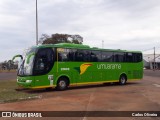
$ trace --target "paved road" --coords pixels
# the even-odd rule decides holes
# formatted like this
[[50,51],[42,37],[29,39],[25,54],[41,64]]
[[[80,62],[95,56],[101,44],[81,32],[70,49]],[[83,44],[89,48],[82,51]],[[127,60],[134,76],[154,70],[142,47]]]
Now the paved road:
[[160,70],[152,71],[154,70],[144,70],[144,75],[146,76],[159,77],[160,77]]
[[15,72],[4,72],[0,73],[0,81],[5,80],[16,80],[16,77],[17,73]]
[[[133,82],[129,82],[128,84],[124,86],[116,85],[98,85],[90,87],[69,88],[71,89],[64,91],[58,91],[52,90],[54,91],[38,90],[33,91],[29,90],[19,91],[20,92],[26,92],[30,94],[36,93],[37,94],[42,97],[39,99],[27,101],[17,102],[12,103],[0,104],[0,111],[13,111],[17,110],[22,111],[159,111],[160,109],[160,77],[159,71],[155,72],[151,71],[145,71],[144,74],[145,75],[143,80]],[[159,120],[159,118],[149,118],[151,117],[145,118],[103,118],[81,117],[79,118],[53,118],[57,120],[63,119],[72,120],[72,119],[77,120],[107,120],[105,119],[113,120],[111,119],[116,120],[116,119],[121,120],[149,120],[153,119],[155,120]]]

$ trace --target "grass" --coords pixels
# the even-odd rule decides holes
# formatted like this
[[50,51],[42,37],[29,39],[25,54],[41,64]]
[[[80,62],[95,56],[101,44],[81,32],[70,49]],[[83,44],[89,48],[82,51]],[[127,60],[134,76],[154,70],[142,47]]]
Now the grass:
[[16,84],[16,83],[15,79],[14,81],[12,80],[8,80],[10,81],[0,81],[0,103],[12,102],[25,100],[34,99],[40,98],[41,97],[36,94],[26,93],[28,92],[22,91],[17,91],[16,89],[18,88]]

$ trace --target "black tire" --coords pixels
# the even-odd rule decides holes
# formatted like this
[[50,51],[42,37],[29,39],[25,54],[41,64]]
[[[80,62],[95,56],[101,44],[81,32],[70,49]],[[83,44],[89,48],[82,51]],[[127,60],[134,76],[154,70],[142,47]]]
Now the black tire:
[[125,75],[121,75],[119,79],[119,84],[121,85],[125,85],[127,80],[127,77]]
[[68,81],[65,77],[61,77],[58,81],[57,86],[56,88],[58,88],[56,89],[62,91],[67,89],[68,87]]

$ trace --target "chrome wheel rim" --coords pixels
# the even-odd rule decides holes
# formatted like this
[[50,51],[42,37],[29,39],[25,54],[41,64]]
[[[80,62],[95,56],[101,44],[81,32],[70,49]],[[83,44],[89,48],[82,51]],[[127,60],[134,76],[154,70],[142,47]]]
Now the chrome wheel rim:
[[61,81],[60,80],[59,85],[61,88],[65,88],[66,86],[66,82],[65,81]]
[[123,76],[121,79],[121,83],[124,84],[126,80]]

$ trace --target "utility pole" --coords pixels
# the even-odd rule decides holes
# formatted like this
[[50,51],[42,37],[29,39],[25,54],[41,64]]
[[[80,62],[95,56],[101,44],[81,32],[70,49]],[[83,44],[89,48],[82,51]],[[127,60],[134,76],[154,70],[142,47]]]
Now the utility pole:
[[154,61],[153,66],[154,64],[153,68],[154,72],[156,67],[155,64],[156,66],[155,61],[155,46],[154,49]]
[[37,4],[37,0],[36,1],[36,45],[38,45],[38,15]]

